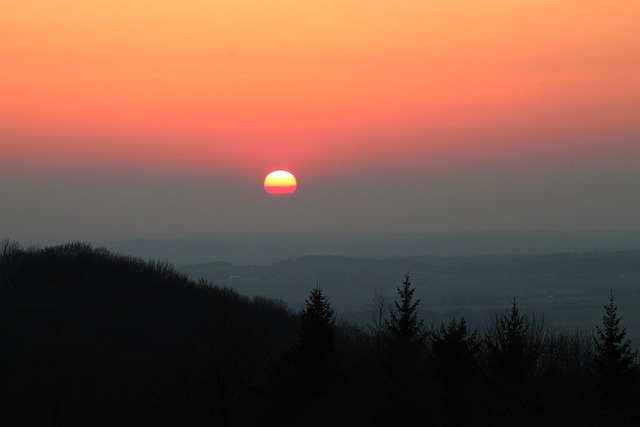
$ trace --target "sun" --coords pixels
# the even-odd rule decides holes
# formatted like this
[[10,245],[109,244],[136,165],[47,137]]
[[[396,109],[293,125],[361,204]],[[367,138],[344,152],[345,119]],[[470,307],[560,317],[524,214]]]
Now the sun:
[[291,172],[284,170],[274,170],[265,177],[264,186],[266,193],[273,197],[287,197],[292,195],[297,190],[297,182],[295,177]]

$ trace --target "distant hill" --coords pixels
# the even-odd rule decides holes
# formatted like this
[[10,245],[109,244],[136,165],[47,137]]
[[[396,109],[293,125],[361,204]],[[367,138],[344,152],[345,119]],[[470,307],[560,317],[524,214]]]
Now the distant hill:
[[[280,260],[293,259],[306,255],[337,255],[360,258],[383,258],[425,256],[455,256],[535,254],[596,251],[600,252],[640,250],[640,228],[631,230],[558,232],[554,231],[512,231],[456,232],[399,234],[391,233],[308,233],[290,235],[206,236],[194,238],[160,238],[117,240],[92,240],[94,245],[105,247],[114,252],[129,254],[145,259],[166,260],[177,266],[181,266],[207,262],[226,261],[239,265],[260,264],[269,264]],[[21,243],[45,245],[62,244],[66,241],[40,241],[36,239],[27,239]]]
[[566,252],[600,252],[640,250],[640,230],[620,230],[618,231],[560,232],[541,231],[521,232],[514,231],[490,232],[427,233],[404,234],[382,233],[317,233],[313,234],[187,239],[129,241],[105,243],[106,246],[118,252],[129,253],[156,259],[168,259],[177,266],[209,261],[228,261],[237,264],[266,264],[285,259],[293,259],[305,255],[338,255],[361,258],[388,258],[422,256],[462,256],[557,253]]

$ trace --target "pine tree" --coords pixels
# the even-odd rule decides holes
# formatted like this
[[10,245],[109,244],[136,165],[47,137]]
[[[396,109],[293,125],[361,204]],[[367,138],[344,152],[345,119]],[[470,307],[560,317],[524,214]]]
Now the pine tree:
[[298,341],[293,349],[293,359],[301,391],[305,394],[321,394],[329,388],[337,370],[338,361],[335,349],[335,338],[336,334],[335,321],[335,314],[328,299],[317,284],[305,302],[305,308],[300,311],[300,325]]
[[286,426],[309,425],[311,417],[320,425],[324,425],[319,419],[317,404],[330,394],[335,382],[339,359],[335,350],[335,314],[328,299],[317,284],[311,291],[309,298],[305,300],[305,306],[299,313],[299,321],[298,340],[276,365],[272,377],[272,394],[268,396],[268,417],[273,417],[272,423]]
[[423,326],[423,321],[418,319],[418,315],[417,308],[420,302],[420,298],[413,302],[413,296],[415,289],[411,286],[409,274],[406,274],[402,286],[396,289],[400,298],[400,302],[394,300],[394,309],[390,310],[389,314],[390,318],[386,321],[386,326],[387,332],[391,345],[401,350],[408,351],[422,347],[425,343],[427,336]]
[[603,305],[605,312],[602,318],[602,327],[596,325],[596,333],[593,337],[595,352],[593,363],[592,378],[598,395],[604,407],[603,412],[626,410],[638,399],[638,387],[639,371],[636,359],[638,351],[632,351],[631,340],[626,337],[626,328],[620,328],[621,319],[617,314],[617,308],[614,295],[611,290],[608,304]]
[[489,364],[497,386],[502,388],[503,393],[511,398],[525,393],[524,385],[535,372],[535,365],[541,349],[542,343],[543,325],[535,323],[535,316],[527,316],[520,314],[517,302],[514,297],[509,315],[505,314],[496,317],[495,321],[485,336],[485,341],[488,352]]
[[413,300],[414,289],[407,273],[401,287],[397,288],[400,300],[394,302],[394,308],[390,310],[389,317],[385,323],[385,347],[383,365],[388,378],[387,391],[388,395],[385,401],[387,405],[385,423],[392,423],[396,425],[407,425],[414,416],[417,407],[422,407],[423,413],[427,400],[427,388],[425,356],[427,334],[424,330],[422,320],[418,320],[417,308],[420,300]]
[[480,347],[477,330],[470,334],[468,326],[464,317],[459,320],[454,319],[445,327],[444,323],[441,324],[439,332],[431,336],[431,346],[430,359],[435,369],[437,375],[445,386],[455,388],[464,387],[464,383],[469,381],[472,376],[477,363],[477,357]]
[[299,350],[308,357],[321,358],[333,353],[335,338],[335,314],[328,299],[323,293],[321,287],[317,286],[311,291],[309,299],[305,300],[305,307],[300,314]]
[[430,338],[431,344],[429,359],[433,368],[437,384],[436,403],[439,408],[438,412],[440,415],[438,424],[445,426],[459,426],[472,424],[478,415],[478,396],[477,392],[478,364],[478,355],[480,348],[477,331],[471,333],[464,318],[454,319],[447,325],[442,323],[438,332],[434,333]]

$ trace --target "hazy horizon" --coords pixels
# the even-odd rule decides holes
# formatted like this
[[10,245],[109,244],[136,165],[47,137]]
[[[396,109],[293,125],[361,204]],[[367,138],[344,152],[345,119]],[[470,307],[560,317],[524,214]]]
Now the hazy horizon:
[[[640,250],[640,229],[572,232],[536,231],[443,232],[433,233],[313,233],[245,235],[220,235],[214,236],[120,239],[79,239],[96,247],[104,247],[112,251],[142,258],[169,262],[177,267],[213,262],[225,261],[236,265],[269,264],[283,260],[292,260],[309,255],[325,255],[372,259],[394,259],[426,256],[449,257],[538,254],[633,251]],[[64,244],[74,239],[19,238],[5,235],[0,237],[13,240],[25,247],[32,245],[42,247]]]
[[511,174],[489,173],[474,177],[461,174],[431,177],[418,175],[389,177],[377,176],[327,177],[327,182],[307,182],[304,175],[299,175],[299,190],[288,199],[273,199],[265,194],[258,179],[251,185],[228,178],[146,176],[142,177],[80,177],[68,178],[4,176],[0,194],[4,209],[0,213],[0,231],[4,234],[25,237],[76,239],[192,237],[218,235],[294,234],[320,232],[371,232],[406,233],[480,231],[577,231],[631,229],[640,228],[640,167],[610,173],[592,174],[585,170],[579,175],[567,170],[570,180],[560,174],[531,175],[522,180],[516,171]]

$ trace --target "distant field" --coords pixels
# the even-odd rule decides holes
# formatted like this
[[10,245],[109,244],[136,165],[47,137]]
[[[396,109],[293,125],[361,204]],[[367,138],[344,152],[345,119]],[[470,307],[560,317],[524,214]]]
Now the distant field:
[[589,330],[601,320],[603,306],[612,288],[616,296],[620,315],[636,343],[640,343],[640,251],[616,252],[565,253],[533,255],[508,255],[441,257],[430,256],[384,259],[349,258],[339,256],[305,256],[294,260],[277,262],[267,265],[235,265],[225,262],[202,263],[179,268],[194,278],[204,278],[216,284],[228,286],[248,295],[263,295],[283,300],[296,310],[301,306],[313,286],[319,284],[330,298],[339,315],[363,325],[371,324],[373,311],[372,297],[374,289],[384,290],[391,301],[396,298],[396,287],[401,283],[404,274],[409,273],[427,322],[437,323],[462,314],[480,328],[491,318],[493,313],[507,309],[514,296],[523,309],[534,310],[543,316],[548,324],[568,328],[578,327]]

